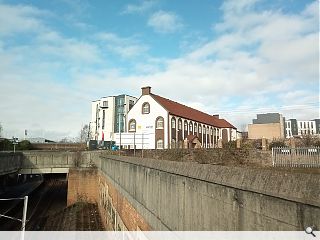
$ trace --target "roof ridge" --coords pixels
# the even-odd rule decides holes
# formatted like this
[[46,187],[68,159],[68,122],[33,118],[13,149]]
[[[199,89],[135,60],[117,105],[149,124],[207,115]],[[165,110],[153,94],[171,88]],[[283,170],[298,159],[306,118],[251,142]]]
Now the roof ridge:
[[178,116],[192,120],[218,127],[235,128],[233,125],[226,120],[222,118],[218,118],[215,116],[191,107],[156,94],[150,93],[151,96],[163,107],[169,112],[174,115]]
[[[215,117],[214,116],[199,110],[186,105],[175,101],[168,98],[166,98],[156,94],[150,93],[151,94],[155,96],[157,96],[163,98],[163,99],[168,100],[170,101],[181,105],[194,110],[199,112],[203,114],[205,114],[211,117]],[[218,119],[217,117],[216,119]]]

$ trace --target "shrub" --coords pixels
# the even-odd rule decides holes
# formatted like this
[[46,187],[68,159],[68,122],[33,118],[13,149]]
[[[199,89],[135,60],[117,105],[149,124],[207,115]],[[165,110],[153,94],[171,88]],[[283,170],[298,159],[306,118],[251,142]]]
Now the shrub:
[[287,147],[284,141],[276,140],[278,141],[272,141],[269,145],[269,149],[271,150],[273,148],[283,147]]
[[31,147],[31,143],[27,140],[22,140],[24,141],[19,142],[17,146],[17,150],[30,150],[32,146]]

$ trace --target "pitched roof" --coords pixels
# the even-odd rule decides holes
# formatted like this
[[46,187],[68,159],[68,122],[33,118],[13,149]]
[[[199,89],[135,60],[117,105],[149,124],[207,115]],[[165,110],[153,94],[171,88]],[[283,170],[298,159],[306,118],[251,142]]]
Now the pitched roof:
[[151,93],[150,92],[150,96],[151,96],[170,113],[170,114],[188,119],[206,124],[217,127],[224,128],[232,128],[237,129],[234,126],[224,119],[220,119],[214,116],[205,113],[200,111],[184,105]]

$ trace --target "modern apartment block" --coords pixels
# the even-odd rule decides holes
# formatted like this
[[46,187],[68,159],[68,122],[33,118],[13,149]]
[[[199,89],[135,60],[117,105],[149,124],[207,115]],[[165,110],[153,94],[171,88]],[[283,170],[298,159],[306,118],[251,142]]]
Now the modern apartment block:
[[248,138],[251,139],[258,139],[265,138],[271,140],[275,139],[284,138],[285,136],[285,129],[284,124],[285,120],[282,115],[283,114],[275,113],[268,113],[264,114],[257,114],[257,118],[252,120],[252,124],[248,124]]
[[296,136],[313,135],[320,134],[320,119],[308,120],[302,120],[302,121],[295,119],[290,119],[285,121],[286,133],[286,138],[288,138]]
[[138,98],[123,94],[122,95],[114,96],[103,97],[100,99],[92,102],[92,114],[91,118],[90,127],[91,135],[93,140],[104,141],[114,141],[114,133],[125,132],[127,112],[133,107]]

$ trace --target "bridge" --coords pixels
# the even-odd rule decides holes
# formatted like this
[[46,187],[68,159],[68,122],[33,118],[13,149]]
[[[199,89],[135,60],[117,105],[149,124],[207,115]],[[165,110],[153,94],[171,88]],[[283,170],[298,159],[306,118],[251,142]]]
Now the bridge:
[[4,152],[0,153],[0,175],[15,174],[37,174],[60,173],[68,173],[70,168],[77,167],[81,167],[83,168],[90,167],[94,164],[92,156],[97,154],[99,152],[72,152],[64,151],[66,152],[54,151],[24,151],[26,152],[6,153]]
[[0,162],[0,174],[17,173],[30,174],[37,173],[68,173],[68,205],[84,199],[88,202],[98,203],[100,213],[105,225],[112,229],[119,230],[166,230],[170,231],[199,230],[205,231],[222,230],[228,230],[301,231],[307,226],[313,226],[320,230],[320,173],[285,171],[269,168],[243,167],[203,164],[192,162],[180,162],[110,155],[103,151],[81,152],[69,152],[31,151],[17,154],[16,156],[2,154]]

